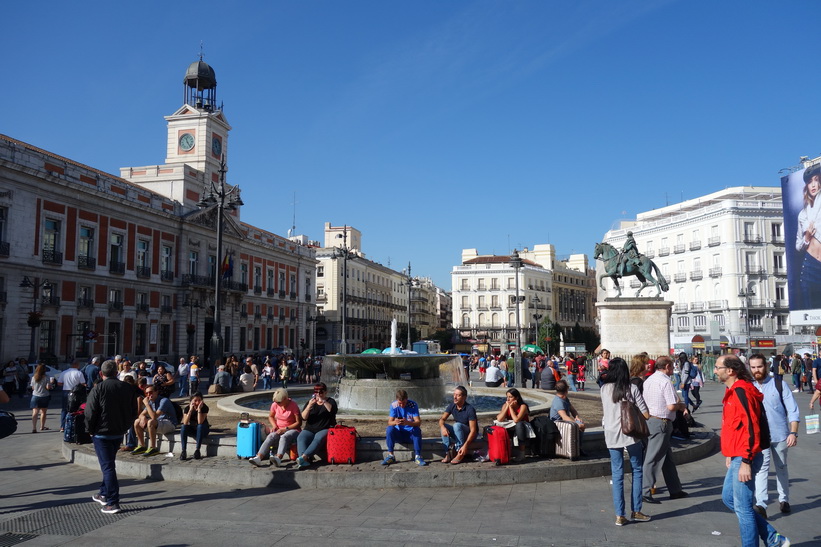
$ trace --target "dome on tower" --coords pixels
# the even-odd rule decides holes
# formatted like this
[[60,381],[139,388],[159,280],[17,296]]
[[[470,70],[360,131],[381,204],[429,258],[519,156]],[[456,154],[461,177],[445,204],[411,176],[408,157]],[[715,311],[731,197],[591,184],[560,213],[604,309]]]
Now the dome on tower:
[[186,71],[184,80],[184,84],[189,87],[201,91],[207,89],[215,89],[217,84],[215,73],[211,66],[201,60],[190,64]]

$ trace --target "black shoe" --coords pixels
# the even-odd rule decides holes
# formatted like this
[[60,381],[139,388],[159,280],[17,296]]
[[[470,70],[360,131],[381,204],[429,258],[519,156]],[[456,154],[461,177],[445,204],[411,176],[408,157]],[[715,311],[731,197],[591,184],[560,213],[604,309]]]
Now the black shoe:
[[179,461],[183,461],[187,460],[187,455],[186,451],[183,450],[180,455],[179,459],[181,460]]
[[755,512],[759,514],[762,518],[767,519],[766,509],[763,507],[759,505],[754,505],[753,508]]
[[791,512],[791,508],[789,503],[787,502],[781,502],[780,505],[780,511],[783,513],[789,513]]
[[199,449],[196,449],[193,455],[193,456],[195,460],[199,460],[202,458],[201,453]]
[[662,503],[658,500],[650,496],[642,496],[642,498],[645,503],[655,504],[659,504]]
[[671,493],[669,497],[670,497],[671,500],[681,499],[686,497],[690,495],[686,492],[682,490],[676,493]]

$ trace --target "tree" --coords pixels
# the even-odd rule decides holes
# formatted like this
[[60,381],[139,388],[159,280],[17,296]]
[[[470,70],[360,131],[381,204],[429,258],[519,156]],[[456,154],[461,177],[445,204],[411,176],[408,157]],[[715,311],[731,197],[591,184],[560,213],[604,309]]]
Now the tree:
[[453,349],[454,345],[453,341],[454,339],[455,329],[450,328],[446,329],[440,329],[432,334],[431,339],[439,342],[441,350],[444,352]]

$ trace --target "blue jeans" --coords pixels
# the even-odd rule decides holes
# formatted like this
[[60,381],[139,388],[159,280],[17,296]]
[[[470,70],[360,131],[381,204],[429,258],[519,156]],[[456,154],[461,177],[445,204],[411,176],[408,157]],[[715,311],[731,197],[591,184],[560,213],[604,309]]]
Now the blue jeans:
[[395,426],[388,426],[386,430],[386,437],[387,451],[393,454],[396,441],[402,443],[412,442],[415,455],[421,455],[421,443],[422,437],[421,432],[421,428],[417,427],[412,428],[412,431],[402,430],[399,429]]
[[739,481],[738,474],[741,463],[741,457],[733,457],[725,478],[722,493],[722,501],[729,509],[735,512],[739,522],[742,547],[755,547],[759,545],[759,537],[764,540],[767,546],[776,546],[776,530],[763,518],[753,510],[754,496],[754,477],[760,469],[763,461],[762,453],[757,453],[753,459],[751,469],[753,479],[745,482]]
[[188,437],[196,438],[196,450],[200,449],[202,443],[208,435],[210,431],[209,425],[205,423],[195,425],[191,424],[187,425],[181,425],[180,430],[180,437],[182,450],[185,451]]
[[779,502],[789,502],[789,480],[787,462],[787,443],[785,439],[784,441],[771,443],[771,447],[762,452],[762,464],[760,470],[754,475],[755,485],[755,492],[756,504],[766,508],[768,503],[768,478],[770,469],[774,467],[776,476],[776,480]]
[[682,391],[682,395],[685,406],[688,410],[692,405],[689,396],[690,389],[691,385],[686,385],[680,390]]
[[297,438],[297,444],[298,454],[303,457],[310,457],[314,455],[320,447],[325,446],[326,440],[328,433],[328,429],[324,429],[315,433],[305,430],[301,431]]
[[68,403],[70,391],[66,390],[61,390],[61,411],[60,426],[61,430],[64,429],[65,425],[66,416],[68,415]]
[[444,425],[448,433],[448,436],[442,436],[442,441],[445,447],[446,451],[452,448],[457,451],[465,444],[470,431],[470,427],[464,423],[455,422],[453,425],[449,424]]
[[[616,516],[626,516],[624,494],[624,448],[609,449],[611,464],[613,502]],[[632,513],[642,511],[643,449],[642,443],[638,442],[626,447],[629,456],[632,469],[631,508]]]
[[269,376],[263,376],[262,379],[262,389],[264,390],[268,390],[272,389],[272,378]]
[[185,397],[189,396],[189,382],[187,382],[185,378],[181,378],[179,384],[180,382],[180,391],[179,389],[178,397]]
[[567,375],[567,379],[569,386],[570,390],[574,392],[578,391],[576,383],[576,375],[574,374],[569,374]]
[[103,476],[99,491],[99,495],[104,496],[108,505],[119,505],[119,486],[116,472],[115,461],[116,455],[120,445],[120,439],[105,439],[94,436],[92,439]]

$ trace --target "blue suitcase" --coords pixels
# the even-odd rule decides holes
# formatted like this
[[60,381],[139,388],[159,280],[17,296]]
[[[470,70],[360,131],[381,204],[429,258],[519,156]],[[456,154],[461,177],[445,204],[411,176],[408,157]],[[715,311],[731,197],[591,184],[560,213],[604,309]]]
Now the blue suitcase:
[[249,458],[257,455],[261,443],[260,434],[261,429],[259,422],[248,422],[240,421],[237,425],[237,458]]

